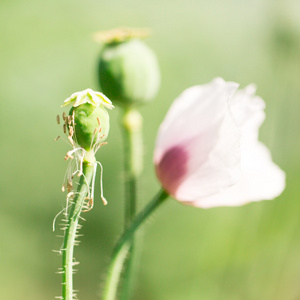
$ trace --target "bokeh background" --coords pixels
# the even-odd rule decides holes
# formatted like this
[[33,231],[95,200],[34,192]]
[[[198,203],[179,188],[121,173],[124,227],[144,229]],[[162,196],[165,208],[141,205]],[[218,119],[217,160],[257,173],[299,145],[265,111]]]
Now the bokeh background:
[[[150,221],[138,239],[141,246],[134,299],[139,300],[218,300],[281,300],[300,299],[300,189],[300,138],[300,83],[300,1],[243,0],[194,0],[180,1],[176,0],[128,1],[64,0],[41,1],[35,0],[0,0],[0,128],[1,132],[0,231],[0,299],[52,299],[60,294],[60,276],[55,273],[60,265],[60,257],[52,251],[61,247],[60,229],[52,233],[52,220],[65,204],[65,198],[60,189],[67,164],[63,158],[69,146],[62,141],[52,141],[61,131],[55,120],[64,99],[74,92],[88,87],[98,89],[96,72],[100,46],[91,39],[95,31],[123,26],[152,28],[153,35],[145,41],[157,54],[161,66],[162,84],[155,101],[143,108],[145,140],[145,169],[140,181],[140,208],[159,188],[152,166],[152,155],[157,129],[173,99],[184,89],[195,84],[205,83],[217,76],[240,83],[242,87],[253,82],[258,85],[258,93],[267,103],[267,118],[261,130],[260,138],[272,151],[274,161],[287,172],[287,187],[283,195],[275,200],[251,204],[237,208],[217,208],[205,210],[184,206],[170,199]],[[104,167],[104,191],[110,205],[104,207],[98,195],[94,209],[84,216],[87,220],[83,225],[81,244],[75,251],[75,258],[81,262],[78,273],[75,277],[75,288],[80,290],[79,299],[98,300],[112,247],[122,229],[123,213],[122,158],[122,139],[119,126],[120,111],[116,108],[111,114],[111,130],[108,144],[97,153]]]

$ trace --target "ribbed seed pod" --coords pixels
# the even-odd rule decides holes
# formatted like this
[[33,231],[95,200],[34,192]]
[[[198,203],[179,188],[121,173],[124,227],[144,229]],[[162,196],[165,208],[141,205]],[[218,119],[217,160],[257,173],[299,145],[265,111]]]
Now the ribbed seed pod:
[[115,103],[125,106],[141,104],[149,101],[154,98],[158,90],[160,82],[160,73],[158,63],[155,55],[151,49],[142,41],[135,38],[119,41],[113,41],[109,43],[106,43],[100,55],[99,67],[98,71],[100,84],[103,93]]

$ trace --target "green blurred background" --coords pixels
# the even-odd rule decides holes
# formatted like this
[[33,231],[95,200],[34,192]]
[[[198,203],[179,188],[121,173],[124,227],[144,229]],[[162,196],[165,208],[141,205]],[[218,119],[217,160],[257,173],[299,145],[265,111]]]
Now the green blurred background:
[[[158,127],[173,99],[184,89],[195,84],[206,83],[216,76],[240,83],[242,87],[253,82],[258,85],[258,93],[267,103],[267,118],[261,130],[260,138],[272,151],[274,160],[287,174],[287,189],[277,200],[250,204],[240,208],[218,208],[206,210],[183,206],[170,199],[148,224],[139,238],[141,247],[134,300],[207,300],[226,299],[273,300],[300,299],[300,223],[299,219],[300,145],[300,98],[300,1],[242,0],[180,1],[176,0],[130,1],[61,0],[43,1],[0,0],[0,110],[1,146],[0,273],[0,299],[52,299],[60,294],[60,276],[55,274],[60,264],[60,257],[51,251],[61,247],[60,229],[52,233],[52,220],[65,204],[65,198],[60,189],[67,164],[63,158],[69,147],[63,141],[53,142],[54,138],[62,132],[54,120],[64,99],[74,92],[88,87],[98,89],[96,72],[100,46],[92,41],[92,32],[123,26],[152,28],[153,34],[146,42],[157,53],[162,73],[162,85],[156,100],[143,108],[145,140],[145,170],[140,182],[140,208],[159,187],[151,162],[155,138]],[[94,209],[83,216],[87,219],[82,230],[81,246],[75,249],[75,258],[81,262],[75,281],[75,288],[80,290],[79,299],[98,299],[112,247],[122,229],[123,211],[122,158],[122,142],[119,125],[120,110],[112,111],[111,131],[108,144],[97,153],[104,167],[104,190],[110,205],[104,208],[99,196],[99,185]]]

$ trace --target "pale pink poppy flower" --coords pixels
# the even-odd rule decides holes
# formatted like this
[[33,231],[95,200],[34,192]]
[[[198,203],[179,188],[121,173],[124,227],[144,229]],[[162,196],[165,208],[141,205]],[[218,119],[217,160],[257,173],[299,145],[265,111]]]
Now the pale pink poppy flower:
[[164,189],[177,200],[185,204],[205,208],[220,206],[238,206],[253,201],[267,200],[272,199],[281,194],[285,187],[285,174],[272,160],[269,150],[258,139],[259,128],[265,118],[265,102],[255,94],[255,87],[251,85],[242,90],[237,91],[238,84],[233,82],[225,82],[222,78],[217,78],[208,84],[191,87],[183,92],[173,103],[159,129],[154,155],[154,161],[157,175]]

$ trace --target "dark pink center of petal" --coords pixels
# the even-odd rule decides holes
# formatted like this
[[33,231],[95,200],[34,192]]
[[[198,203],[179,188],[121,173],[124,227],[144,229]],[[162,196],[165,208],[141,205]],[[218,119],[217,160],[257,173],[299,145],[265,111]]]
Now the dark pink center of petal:
[[182,147],[178,146],[174,146],[167,151],[165,153],[160,161],[156,167],[156,171],[157,175],[161,182],[163,187],[169,194],[174,195],[177,189],[181,183],[187,172],[188,152]]

